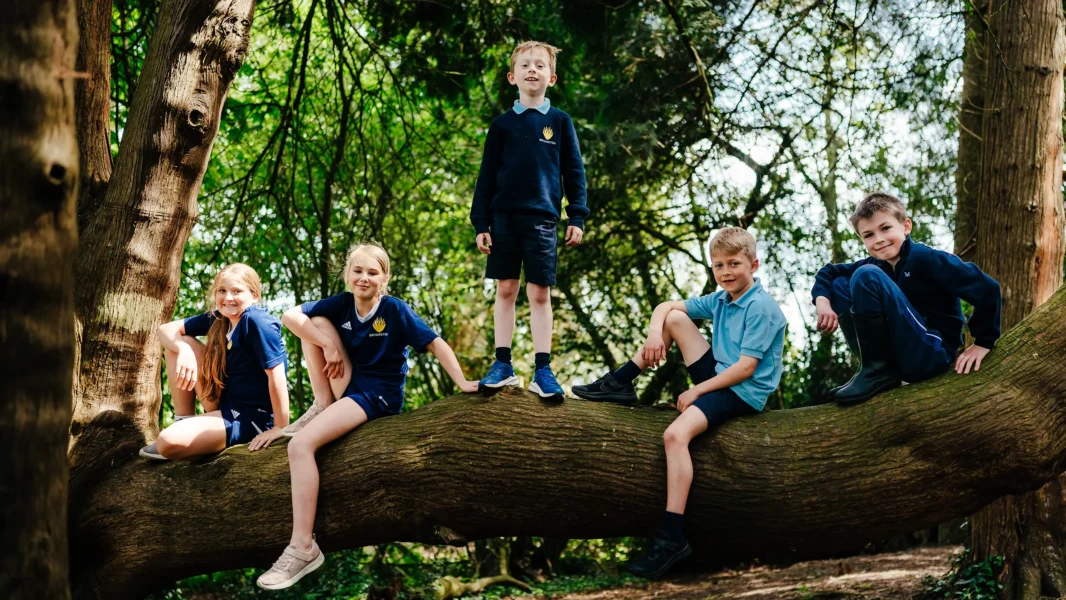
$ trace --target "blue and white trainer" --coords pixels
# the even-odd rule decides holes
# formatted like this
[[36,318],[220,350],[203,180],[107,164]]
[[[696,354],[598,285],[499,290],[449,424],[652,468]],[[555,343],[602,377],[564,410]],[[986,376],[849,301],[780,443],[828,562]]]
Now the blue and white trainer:
[[490,390],[497,390],[505,386],[517,384],[519,380],[515,374],[513,366],[509,364],[497,360],[491,367],[485,377],[480,380],[479,385],[479,390],[483,391]]
[[532,381],[528,389],[543,399],[562,400],[564,396],[565,391],[557,381],[549,365],[535,371]]

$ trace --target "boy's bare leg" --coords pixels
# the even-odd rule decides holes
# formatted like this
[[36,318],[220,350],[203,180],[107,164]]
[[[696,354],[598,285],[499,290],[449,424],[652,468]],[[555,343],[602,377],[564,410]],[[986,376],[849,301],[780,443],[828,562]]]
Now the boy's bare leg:
[[[164,349],[166,366],[168,377],[168,387],[171,394],[172,404],[175,417],[190,417],[195,415],[195,400],[197,395],[195,391],[180,389],[175,385],[176,381],[172,375],[176,370],[177,352]],[[203,368],[203,361],[206,351],[206,346],[196,338],[189,336],[182,336],[182,340],[189,344],[194,353],[198,370]],[[210,410],[205,406],[205,412],[210,412],[214,407]]]
[[511,348],[513,334],[515,326],[515,305],[520,286],[520,280],[498,280],[496,297],[494,307],[494,340],[496,348]]
[[550,353],[552,342],[553,318],[549,286],[527,283],[527,296],[530,302],[531,318],[531,327],[535,353]]
[[689,447],[690,441],[707,430],[708,420],[699,408],[689,407],[668,427],[664,434],[664,440],[667,462],[667,501],[666,510],[673,513],[684,514],[693,477],[693,467]]
[[[684,312],[673,310],[668,313],[663,329],[663,337],[664,345],[667,352],[673,343],[677,344],[681,352],[686,366],[690,365],[703,356],[710,348],[709,343],[696,325]],[[639,349],[631,359],[642,371],[650,365],[641,358],[641,352]]]
[[[331,379],[323,372],[326,364],[323,348],[305,340],[300,340],[307,366],[315,403],[324,408],[330,405],[343,394],[350,380],[352,373],[350,358],[344,352],[344,373],[340,378]],[[323,317],[312,317],[312,324],[324,334],[331,338],[340,349],[344,348],[338,333],[329,320]]]

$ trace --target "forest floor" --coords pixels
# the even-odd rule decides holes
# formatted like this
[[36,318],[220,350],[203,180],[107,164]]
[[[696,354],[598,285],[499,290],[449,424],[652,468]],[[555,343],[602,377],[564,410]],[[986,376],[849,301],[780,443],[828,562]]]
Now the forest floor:
[[554,596],[552,600],[740,600],[796,599],[800,600],[913,600],[922,590],[922,579],[927,576],[940,577],[950,570],[952,555],[962,549],[958,546],[913,548],[904,552],[864,555],[840,559],[803,562],[784,567],[756,566],[741,570],[729,570],[700,574],[686,574],[645,585],[633,585],[594,592]]

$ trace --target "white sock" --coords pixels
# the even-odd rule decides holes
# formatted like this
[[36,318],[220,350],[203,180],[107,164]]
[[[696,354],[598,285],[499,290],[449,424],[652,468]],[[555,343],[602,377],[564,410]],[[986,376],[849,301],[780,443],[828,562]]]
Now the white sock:
[[174,415],[174,422],[177,422],[186,419],[191,418],[196,415]]

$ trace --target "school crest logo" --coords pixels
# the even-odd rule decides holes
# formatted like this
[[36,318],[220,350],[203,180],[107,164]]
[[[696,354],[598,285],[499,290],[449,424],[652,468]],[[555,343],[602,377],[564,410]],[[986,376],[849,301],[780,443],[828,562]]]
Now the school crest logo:
[[372,326],[375,332],[380,333],[386,328],[386,324],[383,318],[379,317],[374,321]]
[[551,140],[554,134],[552,128],[546,125],[542,130],[542,134],[545,140]]

